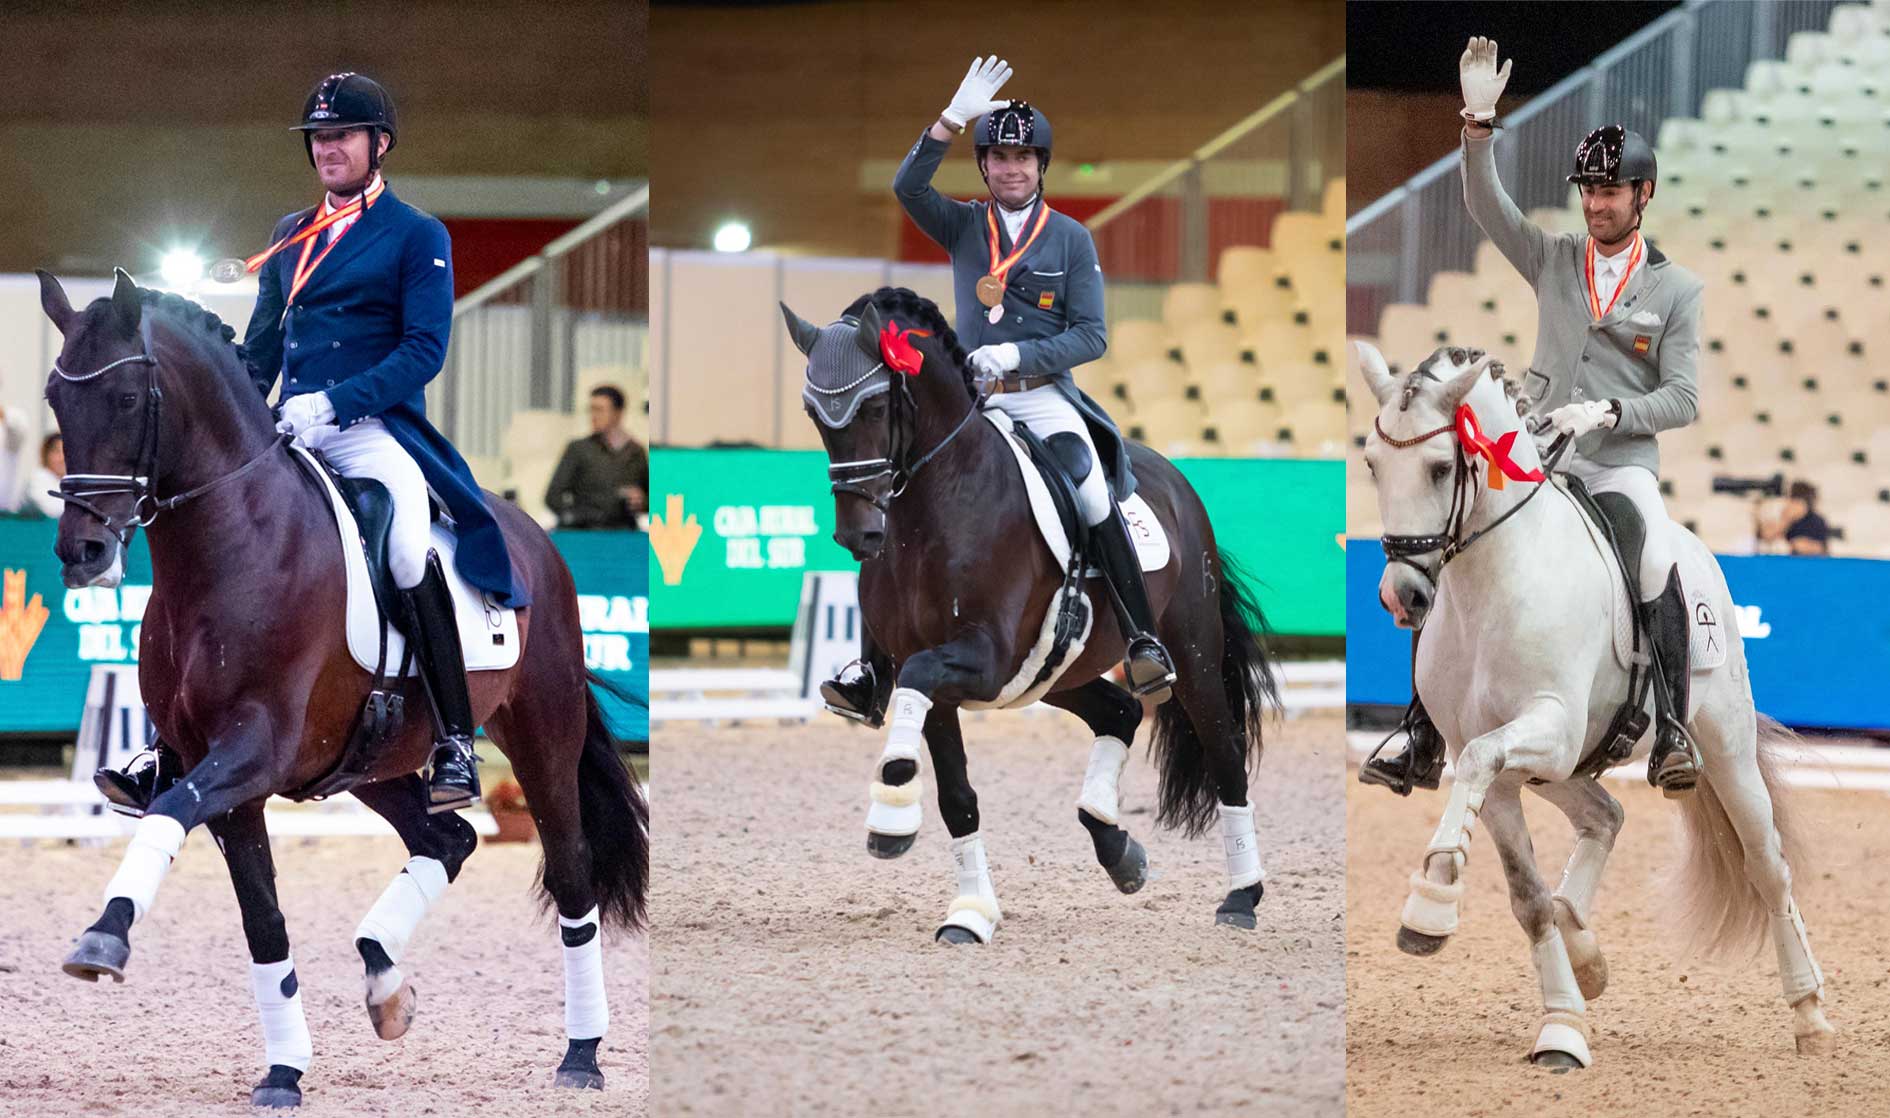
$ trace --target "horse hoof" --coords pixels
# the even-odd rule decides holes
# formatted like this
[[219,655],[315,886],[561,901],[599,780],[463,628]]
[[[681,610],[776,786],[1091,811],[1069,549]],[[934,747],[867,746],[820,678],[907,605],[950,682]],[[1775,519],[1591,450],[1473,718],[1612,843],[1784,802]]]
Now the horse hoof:
[[366,1008],[377,1035],[382,1039],[391,1041],[400,1038],[408,1031],[417,1011],[417,992],[410,982],[403,980],[396,992],[379,1006],[369,1001]]
[[283,1065],[271,1065],[268,1073],[252,1090],[251,1105],[256,1108],[283,1109],[299,1107],[303,1098],[299,1087],[300,1071]]
[[1564,1074],[1571,1070],[1579,1070],[1584,1066],[1578,1057],[1568,1053],[1554,1050],[1545,1050],[1531,1056],[1531,1061],[1535,1066],[1547,1069],[1556,1074]]
[[1573,968],[1580,992],[1585,1000],[1591,1001],[1600,997],[1606,990],[1609,979],[1609,969],[1605,957],[1597,954],[1591,962]]
[[589,1089],[602,1090],[604,1086],[604,1078],[601,1072],[595,1069],[560,1067],[556,1073],[554,1085],[561,1088]]
[[939,930],[935,938],[938,943],[949,945],[977,945],[981,942],[974,933],[962,927],[955,925],[946,925]]
[[1126,895],[1137,893],[1148,881],[1148,861],[1145,848],[1130,836],[1118,863],[1107,868],[1107,873],[1120,892]]
[[1397,935],[1397,945],[1400,950],[1409,955],[1420,957],[1428,957],[1440,951],[1448,941],[1448,937],[1430,935],[1400,926]]
[[101,976],[110,976],[115,982],[122,983],[124,979],[124,968],[128,962],[130,948],[127,940],[100,931],[86,931],[79,939],[74,949],[61,966],[65,974],[96,983]]
[[1217,909],[1215,921],[1217,925],[1252,930],[1258,926],[1255,907],[1264,894],[1263,884],[1257,884],[1232,890]]
[[881,859],[893,859],[901,856],[911,849],[916,839],[916,835],[885,835],[869,831],[867,835],[867,849],[873,857]]
[[1795,1039],[1797,1053],[1802,1056],[1825,1056],[1834,1054],[1836,1050],[1836,1034],[1834,1030],[1797,1035]]

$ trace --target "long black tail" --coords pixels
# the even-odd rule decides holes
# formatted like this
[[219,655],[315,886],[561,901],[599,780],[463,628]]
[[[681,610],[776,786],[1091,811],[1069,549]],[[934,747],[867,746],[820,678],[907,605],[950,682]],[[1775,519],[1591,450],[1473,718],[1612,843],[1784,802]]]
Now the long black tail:
[[[1250,586],[1251,579],[1232,557],[1223,552],[1219,555],[1220,575],[1218,598],[1223,638],[1221,676],[1232,728],[1250,780],[1262,756],[1262,725],[1268,706],[1279,709],[1278,679],[1263,642],[1270,630]],[[1160,773],[1158,825],[1198,838],[1217,822],[1219,791],[1201,739],[1180,700],[1173,698],[1157,708],[1151,748]]]
[[[604,717],[595,689],[603,690],[628,703],[641,705],[643,701],[593,673],[587,673],[586,704],[586,735],[578,773],[580,822],[591,856],[591,883],[604,926],[625,930],[639,930],[645,921],[649,861],[648,840],[648,807],[636,777],[619,752],[616,739]],[[539,886],[547,908],[555,904],[548,889],[544,889],[542,861]]]

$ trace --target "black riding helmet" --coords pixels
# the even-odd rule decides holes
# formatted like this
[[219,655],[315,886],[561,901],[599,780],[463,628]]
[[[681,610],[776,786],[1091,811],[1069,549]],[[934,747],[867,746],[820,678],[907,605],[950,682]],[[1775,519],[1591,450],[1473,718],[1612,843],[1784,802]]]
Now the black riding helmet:
[[1575,172],[1568,176],[1567,182],[1579,185],[1633,184],[1642,181],[1657,183],[1657,161],[1651,145],[1638,133],[1614,124],[1601,127],[1588,134],[1577,148]]
[[1047,171],[1052,155],[1052,132],[1050,123],[1044,114],[1026,101],[1012,100],[1006,105],[987,114],[974,124],[975,147],[974,152],[982,176],[985,158],[990,148],[996,146],[1020,146],[1038,150],[1040,175]]
[[370,174],[380,166],[379,134],[384,131],[389,139],[388,152],[397,145],[397,119],[393,99],[380,84],[355,72],[341,72],[327,76],[319,82],[306,99],[301,122],[292,129],[303,133],[309,160],[313,167],[312,136],[314,132],[328,129],[364,127],[370,129],[369,146]]

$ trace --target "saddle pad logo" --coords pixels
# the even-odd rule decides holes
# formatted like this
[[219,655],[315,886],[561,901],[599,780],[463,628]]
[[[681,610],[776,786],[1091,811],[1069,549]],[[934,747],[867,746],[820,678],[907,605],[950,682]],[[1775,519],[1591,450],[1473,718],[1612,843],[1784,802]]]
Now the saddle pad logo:
[[1727,658],[1729,636],[1714,607],[1703,595],[1688,595],[1692,623],[1690,635],[1690,655],[1692,670],[1697,671],[1712,670],[1724,664]]
[[1636,354],[1640,355],[1644,355],[1648,353],[1651,345],[1651,337],[1647,335],[1635,335],[1633,342],[1633,348]]
[[1047,310],[1052,308],[1054,302],[1055,294],[1053,290],[1046,290],[1040,293],[1037,305],[1039,309],[1043,309]]

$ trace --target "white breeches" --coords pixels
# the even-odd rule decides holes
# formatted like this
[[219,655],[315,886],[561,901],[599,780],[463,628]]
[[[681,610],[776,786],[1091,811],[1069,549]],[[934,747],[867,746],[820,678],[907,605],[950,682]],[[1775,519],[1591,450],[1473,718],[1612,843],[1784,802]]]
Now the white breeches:
[[1639,572],[1640,592],[1644,601],[1651,601],[1663,590],[1675,561],[1672,543],[1672,530],[1655,475],[1643,466],[1604,466],[1577,455],[1570,459],[1567,472],[1580,479],[1592,494],[1610,492],[1624,495],[1632,501],[1646,525],[1646,539],[1642,551]]
[[299,440],[311,450],[319,450],[337,472],[348,478],[364,477],[381,481],[389,489],[394,509],[388,544],[388,565],[397,586],[402,590],[415,588],[423,579],[430,540],[429,491],[419,466],[386,429],[381,420],[368,418],[343,431],[333,424],[306,430]]
[[1027,391],[993,396],[985,406],[1003,411],[1014,420],[1027,424],[1036,436],[1047,441],[1053,434],[1068,433],[1079,436],[1088,450],[1091,463],[1090,471],[1077,487],[1077,497],[1086,525],[1096,525],[1111,515],[1112,505],[1102,464],[1085,422],[1072,403],[1054,386],[1044,386]]

